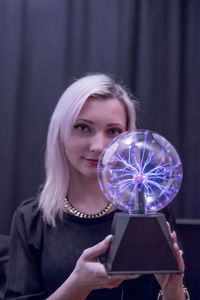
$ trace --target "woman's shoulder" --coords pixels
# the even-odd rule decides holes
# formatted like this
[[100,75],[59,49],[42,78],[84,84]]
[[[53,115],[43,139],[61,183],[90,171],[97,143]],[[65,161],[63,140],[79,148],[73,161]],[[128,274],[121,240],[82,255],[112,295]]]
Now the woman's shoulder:
[[31,218],[35,218],[41,216],[41,212],[38,205],[39,202],[37,198],[29,198],[25,200],[16,208],[15,215],[30,219]]
[[18,229],[22,229],[29,233],[33,232],[40,231],[43,225],[42,214],[38,206],[38,200],[35,198],[31,198],[24,200],[18,207],[15,212],[13,218],[13,223]]
[[37,198],[31,197],[33,198],[24,199],[26,200],[22,201],[20,205],[18,206],[16,211],[20,213],[24,213],[31,212],[38,210],[38,204],[39,202]]

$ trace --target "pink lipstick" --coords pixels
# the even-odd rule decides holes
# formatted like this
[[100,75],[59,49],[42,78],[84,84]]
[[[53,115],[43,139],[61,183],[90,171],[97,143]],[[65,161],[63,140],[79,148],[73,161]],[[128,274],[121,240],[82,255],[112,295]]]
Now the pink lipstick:
[[98,160],[96,159],[87,159],[85,158],[86,161],[90,164],[97,166],[98,162]]

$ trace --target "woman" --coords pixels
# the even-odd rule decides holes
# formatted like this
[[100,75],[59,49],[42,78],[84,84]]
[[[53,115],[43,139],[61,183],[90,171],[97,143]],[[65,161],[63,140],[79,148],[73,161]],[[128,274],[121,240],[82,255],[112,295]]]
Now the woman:
[[[107,276],[104,267],[99,260],[99,256],[108,249],[112,238],[109,234],[112,221],[116,208],[109,204],[100,190],[97,177],[97,164],[100,153],[111,140],[122,132],[135,128],[136,119],[134,102],[126,91],[110,77],[103,74],[95,74],[86,76],[76,81],[65,91],[57,105],[51,119],[48,134],[46,154],[46,181],[38,201],[34,200],[25,201],[17,210],[13,219],[10,255],[10,262],[5,299],[49,299],[84,300],[155,299],[158,293],[154,276]],[[185,299],[184,291],[182,287],[182,275],[155,275],[162,289],[164,300]],[[184,270],[184,264],[177,243],[174,231],[171,235],[180,270]],[[169,215],[166,216],[170,222]]]

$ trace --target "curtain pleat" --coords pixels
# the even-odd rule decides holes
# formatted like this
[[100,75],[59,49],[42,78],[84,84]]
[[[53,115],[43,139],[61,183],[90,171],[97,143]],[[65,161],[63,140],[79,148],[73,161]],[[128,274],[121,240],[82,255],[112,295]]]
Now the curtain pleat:
[[13,212],[23,199],[35,195],[44,179],[44,155],[47,130],[50,117],[60,96],[69,83],[86,73],[101,72],[111,74],[122,80],[140,101],[139,127],[152,129],[165,136],[177,148],[183,162],[184,170],[184,179],[181,189],[174,202],[177,218],[200,218],[200,207],[198,199],[200,192],[200,168],[199,164],[200,146],[200,100],[200,1],[196,0],[87,0],[0,0],[0,116],[0,165],[1,169],[0,188],[1,193],[0,210],[0,233],[8,234]]

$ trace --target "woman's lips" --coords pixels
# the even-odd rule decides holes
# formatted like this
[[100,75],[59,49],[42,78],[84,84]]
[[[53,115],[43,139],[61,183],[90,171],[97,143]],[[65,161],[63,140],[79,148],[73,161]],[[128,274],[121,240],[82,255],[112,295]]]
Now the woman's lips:
[[91,159],[85,158],[86,161],[90,164],[97,166],[98,162],[98,159]]

